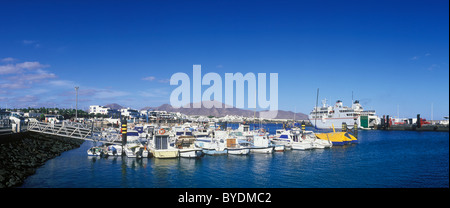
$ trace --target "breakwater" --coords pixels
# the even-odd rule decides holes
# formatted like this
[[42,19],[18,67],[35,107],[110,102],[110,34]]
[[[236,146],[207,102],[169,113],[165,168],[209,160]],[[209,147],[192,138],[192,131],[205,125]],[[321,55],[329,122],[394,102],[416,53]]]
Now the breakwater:
[[19,187],[27,177],[34,174],[37,168],[43,165],[48,160],[57,157],[63,152],[79,147],[84,141],[75,139],[52,136],[26,132],[22,133],[0,136],[0,156],[3,160],[0,160],[0,188]]

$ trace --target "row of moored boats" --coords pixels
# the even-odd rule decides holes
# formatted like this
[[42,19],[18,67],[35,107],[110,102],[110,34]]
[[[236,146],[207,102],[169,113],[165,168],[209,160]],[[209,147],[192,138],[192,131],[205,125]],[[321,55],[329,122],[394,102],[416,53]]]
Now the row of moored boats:
[[[117,144],[98,146],[94,146],[87,151],[89,156],[120,156],[124,153],[127,157],[146,158],[144,157],[167,158],[175,158],[179,157],[190,158],[197,158],[206,155],[247,155],[251,153],[265,153],[269,154],[275,151],[320,149],[327,148],[346,143],[343,141],[337,141],[335,136],[326,134],[316,134],[312,131],[303,130],[296,127],[288,130],[284,129],[276,130],[276,135],[271,135],[263,129],[251,130],[249,125],[241,124],[238,129],[233,130],[229,128],[222,130],[214,124],[203,126],[197,126],[187,123],[186,124],[172,127],[164,126],[148,125],[136,126],[132,129],[127,129],[127,140],[125,145]],[[102,134],[112,137],[121,137],[121,133],[116,129],[112,128],[108,128]],[[352,143],[356,142],[356,138],[346,135],[346,141]]]

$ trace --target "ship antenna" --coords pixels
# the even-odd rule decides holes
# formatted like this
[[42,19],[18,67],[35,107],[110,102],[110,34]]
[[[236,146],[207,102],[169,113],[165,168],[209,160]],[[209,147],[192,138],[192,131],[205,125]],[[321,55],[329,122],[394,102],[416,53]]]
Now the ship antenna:
[[315,118],[314,122],[315,120],[314,125],[315,129],[317,129],[316,123],[317,121],[317,109],[318,101],[319,91],[319,87],[317,90],[316,102],[315,111]]
[[352,92],[352,105],[354,101],[353,98],[353,90]]

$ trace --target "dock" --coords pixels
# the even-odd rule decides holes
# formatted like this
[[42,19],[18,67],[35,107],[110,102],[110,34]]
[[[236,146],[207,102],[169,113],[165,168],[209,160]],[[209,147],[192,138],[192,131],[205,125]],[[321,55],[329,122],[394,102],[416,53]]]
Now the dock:
[[449,126],[448,122],[445,124],[438,124],[431,122],[426,121],[426,120],[421,118],[419,113],[418,115],[417,113],[417,117],[416,121],[413,121],[413,119],[409,119],[404,122],[405,123],[396,124],[392,122],[392,121],[389,117],[389,115],[385,116],[384,114],[382,118],[381,119],[381,123],[377,125],[376,125],[374,129],[379,130],[385,130],[406,131],[432,131],[445,132],[449,132]]

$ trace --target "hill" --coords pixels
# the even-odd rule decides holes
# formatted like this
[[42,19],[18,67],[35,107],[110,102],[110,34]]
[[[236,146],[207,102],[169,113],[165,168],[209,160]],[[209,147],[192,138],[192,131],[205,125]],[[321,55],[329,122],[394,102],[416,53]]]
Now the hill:
[[[193,104],[191,103],[187,106],[192,106],[189,108],[174,108],[168,104],[164,104],[160,106],[156,107],[146,107],[142,109],[151,109],[159,111],[178,112],[188,115],[200,115],[209,116],[222,117],[228,115],[233,115],[249,117],[259,117],[259,111],[254,112],[253,110],[249,110],[241,109],[233,107],[227,105],[226,109],[224,104],[217,101],[207,101],[203,103],[202,108],[192,108]],[[276,119],[294,119],[294,112],[288,111],[279,110]],[[308,115],[301,113],[296,113],[295,116],[296,120],[308,120]],[[204,107],[205,103],[208,105],[213,106],[212,108],[208,108]],[[221,106],[221,108],[217,108],[212,105]],[[267,112],[266,110],[261,112]]]
[[108,104],[104,106],[107,107],[108,107],[115,110],[119,110],[123,108],[124,108],[124,107],[116,103],[111,103],[113,104]]

